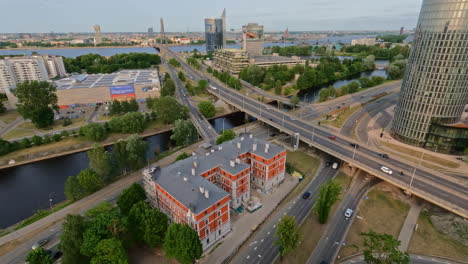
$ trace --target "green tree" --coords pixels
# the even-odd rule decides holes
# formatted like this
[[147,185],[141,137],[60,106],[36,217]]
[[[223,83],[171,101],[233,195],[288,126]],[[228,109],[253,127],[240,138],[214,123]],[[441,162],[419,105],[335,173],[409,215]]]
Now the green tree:
[[161,89],[161,96],[174,96],[175,94],[176,87],[175,82],[171,79],[166,79]]
[[127,152],[126,148],[127,142],[123,140],[121,140],[114,144],[114,147],[112,153],[112,158],[114,167],[116,168],[118,172],[122,173],[123,171],[124,175],[127,172],[125,171],[129,169],[129,162],[127,156]]
[[4,101],[0,101],[0,113],[5,113],[7,110],[3,102]]
[[136,170],[141,168],[145,166],[146,162],[146,152],[148,147],[148,143],[142,139],[142,138],[137,135],[132,135],[127,138],[126,148],[127,154],[126,159],[130,169],[132,170]]
[[99,175],[102,179],[106,181],[110,178],[112,171],[112,162],[110,153],[105,150],[101,145],[95,144],[91,150],[87,151],[87,155],[89,160],[89,167]]
[[191,156],[186,153],[184,151],[183,153],[177,156],[175,160],[176,161],[182,160],[187,158]]
[[186,79],[185,76],[182,71],[179,71],[178,74],[178,78],[183,82],[185,82]]
[[106,214],[114,210],[114,206],[110,203],[106,201],[102,202],[101,203],[85,212],[85,214],[84,214],[87,219],[94,219],[103,214]]
[[179,67],[181,66],[180,62],[173,58],[172,57],[169,61],[169,64],[173,66],[174,67]]
[[104,181],[103,180],[96,172],[91,169],[84,169],[76,176],[80,185],[86,193],[92,193],[98,190],[104,185]]
[[362,77],[360,78],[359,79],[359,83],[360,83],[362,88],[368,88],[373,86],[374,84],[371,79],[370,79],[366,77]]
[[34,145],[35,146],[39,146],[43,144],[43,140],[42,137],[35,135],[34,137],[33,135],[32,142]]
[[284,256],[296,249],[299,243],[300,239],[300,233],[298,224],[297,224],[294,216],[285,215],[278,223],[276,230],[275,236],[279,239],[274,242],[279,246],[280,254],[282,256]]
[[180,104],[175,98],[171,97],[161,97],[156,99],[153,105],[153,109],[156,113],[158,120],[165,124],[173,124],[176,120],[181,119],[186,119],[188,116],[188,108],[185,106]]
[[209,101],[203,101],[198,104],[198,108],[201,113],[202,114],[207,118],[213,117],[216,113],[216,110],[214,104]]
[[325,224],[328,218],[331,208],[335,202],[339,200],[339,195],[341,191],[341,186],[333,180],[329,180],[329,181],[325,183],[320,187],[319,194],[317,200],[314,205],[313,209],[315,213],[317,213],[318,217],[321,224]]
[[356,82],[354,81],[348,84],[349,89],[349,93],[351,94],[357,92],[359,88],[359,84]]
[[329,96],[332,97],[337,97],[337,91],[333,85],[330,85],[328,89],[329,91]]
[[109,106],[109,115],[114,116],[114,115],[118,115],[122,113],[123,113],[123,111],[122,106],[120,101],[116,100],[114,100]]
[[163,243],[167,229],[168,229],[168,224],[169,220],[166,215],[157,209],[150,208],[145,212],[144,223],[144,228],[145,226],[143,238],[145,242],[148,246],[153,248]]
[[202,90],[206,89],[208,86],[208,81],[203,79],[202,79],[198,81],[198,87]]
[[28,253],[26,257],[26,261],[31,264],[52,264],[53,262],[52,257],[51,259],[51,254],[44,249],[42,248],[38,248],[33,250],[32,250]]
[[327,100],[329,98],[330,94],[330,90],[326,88],[322,88],[319,92],[319,102],[323,102]]
[[197,130],[190,120],[176,120],[174,128],[173,133],[170,138],[170,139],[175,141],[177,146],[186,146],[192,144],[198,140],[198,132]]
[[312,69],[308,69],[298,78],[297,83],[297,87],[300,91],[301,90],[312,88],[317,86],[317,75],[316,70]]
[[117,201],[117,204],[120,210],[123,215],[128,215],[133,205],[141,201],[147,200],[146,199],[146,195],[145,191],[141,185],[136,183],[134,183],[128,188],[123,191],[119,197]]
[[127,113],[123,116],[115,117],[108,122],[110,130],[117,133],[139,133],[143,132],[146,127],[148,121],[145,117],[143,113],[139,112],[130,112],[132,113]]
[[29,139],[25,138],[21,140],[20,144],[20,148],[22,149],[31,147],[31,141]]
[[196,231],[186,224],[182,225],[177,223],[173,223],[169,225],[166,233],[164,241],[164,249],[167,257],[177,259],[180,263],[185,264],[193,263],[193,262],[201,257],[202,252],[202,246],[200,240]]
[[222,144],[224,142],[234,139],[236,137],[236,133],[233,130],[229,129],[228,130],[224,130],[218,137],[216,141],[216,145]]
[[406,264],[410,263],[410,258],[408,253],[401,252],[398,248],[401,242],[399,241],[391,235],[383,233],[377,233],[371,230],[368,232],[363,232],[360,234],[363,241],[364,247],[363,253],[364,255],[364,260],[366,263],[385,264],[392,264],[396,263],[401,264]]
[[120,240],[113,238],[105,239],[100,241],[97,245],[96,251],[96,255],[91,260],[91,264],[128,264],[128,257],[127,252]]
[[85,256],[81,254],[80,249],[82,245],[83,241],[83,234],[85,230],[85,220],[82,216],[78,215],[70,215],[70,214],[65,217],[65,220],[62,226],[63,231],[60,240],[59,249],[63,252],[62,263],[67,264],[76,264],[87,263],[87,260]]
[[239,78],[256,86],[260,85],[264,80],[266,72],[263,68],[257,65],[251,65],[246,68],[242,69],[239,74]]
[[80,199],[84,196],[85,192],[79,181],[76,176],[69,176],[66,181],[65,183],[64,192],[67,199],[75,201]]
[[298,96],[296,95],[295,95],[291,97],[290,102],[294,109],[295,109],[295,107],[299,104],[300,100]]
[[4,155],[10,152],[11,150],[12,152],[11,143],[8,141],[4,140],[0,138],[0,155]]
[[281,81],[279,80],[278,79],[275,83],[275,94],[277,95],[281,95],[282,89]]
[[26,119],[30,119],[35,126],[39,128],[45,128],[51,126],[54,120],[54,110],[58,111],[57,101],[57,97],[55,93],[56,89],[54,85],[46,81],[26,81],[18,84],[16,89],[12,91],[18,100],[17,107],[17,111]]
[[84,136],[86,139],[91,140],[97,142],[104,140],[107,136],[107,132],[105,128],[100,124],[96,123],[92,123],[84,126],[80,128],[80,134]]

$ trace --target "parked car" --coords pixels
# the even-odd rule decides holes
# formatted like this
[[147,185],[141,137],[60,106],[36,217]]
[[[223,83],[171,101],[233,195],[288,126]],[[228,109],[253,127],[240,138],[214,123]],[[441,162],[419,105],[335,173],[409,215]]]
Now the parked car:
[[359,145],[355,143],[350,143],[351,146],[357,148],[359,147]]
[[292,117],[290,117],[290,120],[295,121],[296,119]]
[[388,155],[383,153],[379,153],[378,155],[383,158],[389,158],[389,156]]
[[32,248],[34,250],[43,246],[49,242],[49,240],[47,239],[43,239],[41,240],[40,240],[33,245]]
[[304,199],[308,199],[310,197],[311,193],[310,191],[306,191],[303,195],[302,198]]
[[385,173],[386,173],[390,175],[392,174],[392,170],[387,167],[383,166],[382,165],[381,170]]
[[327,138],[334,140],[336,140],[336,136],[330,136]]
[[57,251],[52,254],[52,259],[57,260],[61,258],[63,254],[63,252],[61,251]]
[[346,208],[345,214],[344,214],[346,218],[352,217],[350,216],[352,215],[354,211],[352,209],[348,208],[347,210]]
[[337,169],[338,167],[338,163],[336,162],[334,162],[332,166],[333,169]]

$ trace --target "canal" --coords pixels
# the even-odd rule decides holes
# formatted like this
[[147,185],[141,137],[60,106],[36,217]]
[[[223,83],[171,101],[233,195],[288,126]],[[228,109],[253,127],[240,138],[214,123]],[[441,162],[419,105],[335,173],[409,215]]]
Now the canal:
[[[68,176],[76,175],[82,170],[88,168],[88,160],[86,152],[81,152],[63,156],[0,170],[0,230],[15,224],[33,215],[37,210],[50,208],[50,204],[54,205],[65,200],[64,189],[65,182]],[[149,144],[147,152],[147,158],[151,159],[155,157],[155,152],[161,153],[170,149],[170,141],[171,131],[144,138]],[[237,112],[223,117],[210,120],[216,131],[220,132],[223,128],[228,129],[245,124],[245,113]]]

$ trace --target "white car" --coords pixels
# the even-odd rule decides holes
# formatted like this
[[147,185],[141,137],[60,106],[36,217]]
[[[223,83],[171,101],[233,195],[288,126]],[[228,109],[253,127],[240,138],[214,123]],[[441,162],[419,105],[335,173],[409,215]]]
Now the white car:
[[381,169],[383,172],[391,175],[392,174],[392,170],[387,167],[383,166],[382,165]]
[[344,214],[346,218],[352,217],[350,216],[353,214],[353,210],[349,208],[345,211],[345,214]]

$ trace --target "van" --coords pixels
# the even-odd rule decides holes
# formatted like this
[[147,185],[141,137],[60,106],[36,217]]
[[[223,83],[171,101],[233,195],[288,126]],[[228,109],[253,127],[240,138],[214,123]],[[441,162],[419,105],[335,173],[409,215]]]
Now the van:
[[336,163],[333,163],[332,167],[333,169],[337,169],[338,167],[338,163],[334,162]]

